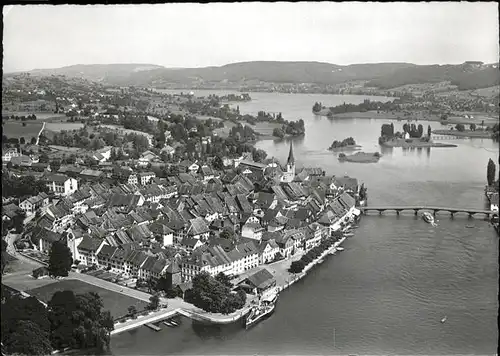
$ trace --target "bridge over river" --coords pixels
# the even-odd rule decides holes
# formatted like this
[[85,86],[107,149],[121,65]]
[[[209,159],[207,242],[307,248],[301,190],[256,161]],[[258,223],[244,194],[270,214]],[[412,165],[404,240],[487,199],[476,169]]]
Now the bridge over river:
[[426,206],[371,206],[367,207],[361,207],[359,208],[365,215],[371,211],[375,211],[381,214],[386,211],[395,211],[397,215],[405,211],[413,211],[416,216],[419,211],[426,211],[431,212],[435,215],[440,212],[445,212],[449,213],[453,218],[455,214],[461,213],[464,214],[468,214],[469,217],[473,217],[475,215],[484,215],[485,218],[489,218],[495,214],[499,214],[489,210],[474,209],[460,208],[444,207]]

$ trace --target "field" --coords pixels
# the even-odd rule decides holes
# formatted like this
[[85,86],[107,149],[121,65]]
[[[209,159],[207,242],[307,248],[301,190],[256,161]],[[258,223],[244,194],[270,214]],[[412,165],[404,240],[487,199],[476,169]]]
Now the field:
[[7,138],[19,138],[23,137],[29,143],[32,137],[37,138],[39,133],[43,126],[42,122],[29,121],[25,122],[26,126],[23,126],[21,121],[6,121],[3,125],[3,135],[7,136]]
[[30,263],[16,259],[10,258],[13,259],[9,261],[4,275],[2,277],[2,283],[17,290],[21,291],[25,291],[29,289],[38,288],[50,284],[55,283],[56,280],[50,278],[46,278],[36,279],[32,277],[32,271],[37,267]]
[[64,130],[68,131],[77,130],[84,127],[84,124],[80,123],[72,122],[58,122],[60,123],[52,122],[48,122],[46,125],[46,130],[55,132],[59,132]]
[[37,118],[37,120],[41,120],[46,121],[46,120],[62,118],[66,118],[65,114],[57,114],[50,112],[38,112],[16,111],[5,111],[3,112],[2,113],[2,117],[5,116],[9,116],[13,115],[18,116],[26,116],[34,114]]
[[29,290],[27,293],[36,297],[46,302],[50,300],[53,294],[58,291],[69,290],[73,291],[76,294],[81,294],[89,292],[95,292],[99,294],[103,302],[104,309],[110,311],[113,318],[117,318],[128,313],[127,308],[132,305],[136,305],[137,310],[143,310],[147,303],[143,301],[118,293],[76,280],[62,280],[45,286]]

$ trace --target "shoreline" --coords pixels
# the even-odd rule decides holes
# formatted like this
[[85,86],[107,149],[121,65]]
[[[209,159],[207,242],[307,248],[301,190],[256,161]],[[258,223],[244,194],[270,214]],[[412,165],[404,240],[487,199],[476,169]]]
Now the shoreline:
[[379,144],[384,147],[395,148],[395,147],[410,148],[451,148],[458,147],[457,145],[444,143],[426,142],[412,142],[408,143],[404,139],[400,141],[389,141],[381,143]]
[[480,138],[491,138],[493,132],[489,131],[472,131],[468,130],[461,132],[462,131],[450,130],[433,130],[432,129],[431,134],[440,135],[445,135],[459,137]]
[[[214,324],[229,324],[238,321],[248,313],[252,307],[252,303],[248,303],[243,308],[231,314],[226,315],[218,314],[195,310],[184,307],[179,307],[168,312],[165,310],[153,311],[145,315],[136,317],[138,319],[130,319],[122,323],[115,323],[115,329],[111,332],[111,336],[143,326],[148,323],[155,323],[179,315],[198,321],[207,322]],[[296,282],[305,277],[310,269],[319,263],[329,254],[337,249],[348,237],[344,235],[341,239],[336,242],[313,261],[306,266],[302,272],[293,275],[292,279],[286,279],[281,283],[277,283],[276,286],[280,292],[287,289]],[[159,314],[152,317],[145,322],[141,319],[155,313]],[[116,327],[129,322],[130,324],[117,329]],[[247,301],[252,300],[247,298]],[[200,309],[198,308],[193,306],[193,308]]]

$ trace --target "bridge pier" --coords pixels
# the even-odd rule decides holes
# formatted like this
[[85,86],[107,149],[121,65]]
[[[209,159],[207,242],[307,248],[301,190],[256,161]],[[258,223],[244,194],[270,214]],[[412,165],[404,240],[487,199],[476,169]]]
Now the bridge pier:
[[398,216],[400,215],[400,210],[396,210],[397,217]]
[[414,209],[414,215],[417,216],[418,214],[419,209]]

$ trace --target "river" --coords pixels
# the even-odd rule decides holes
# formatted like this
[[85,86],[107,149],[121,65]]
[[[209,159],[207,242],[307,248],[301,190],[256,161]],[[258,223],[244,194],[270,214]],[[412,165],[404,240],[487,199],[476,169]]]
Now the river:
[[[447,215],[438,215],[438,227],[432,227],[411,215],[363,216],[354,237],[344,243],[345,251],[318,266],[304,279],[282,294],[275,314],[247,332],[238,325],[210,326],[196,325],[186,318],[178,329],[167,328],[157,333],[143,327],[112,338],[111,345],[115,355],[205,354],[495,354],[497,349],[498,275],[498,237],[487,221],[458,216],[451,220]],[[488,139],[452,140],[458,147],[415,150],[391,149],[382,151],[382,159],[375,164],[339,163],[335,154],[326,150],[332,141],[352,136],[367,151],[381,151],[377,143],[381,124],[390,121],[362,119],[330,120],[312,115],[311,108],[316,100],[330,107],[345,102],[358,103],[368,97],[297,94],[251,93],[252,101],[238,104],[242,113],[255,113],[260,110],[282,113],[286,120],[304,119],[306,128],[306,137],[294,140],[294,153],[298,166],[321,166],[330,174],[355,176],[368,187],[369,205],[416,204],[473,208],[484,208],[484,189],[487,160],[498,156],[498,144]],[[257,146],[284,162],[288,153],[288,141],[258,141]],[[420,122],[426,127],[438,128],[441,124],[434,122]],[[402,122],[394,121],[395,128],[401,130]],[[448,318],[445,324],[439,322],[445,314]]]

